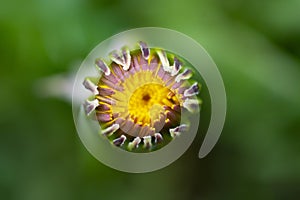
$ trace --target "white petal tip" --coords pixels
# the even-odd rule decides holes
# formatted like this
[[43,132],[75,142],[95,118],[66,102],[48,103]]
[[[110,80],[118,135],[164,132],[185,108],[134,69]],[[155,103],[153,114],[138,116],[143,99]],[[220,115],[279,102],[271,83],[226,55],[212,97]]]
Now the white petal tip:
[[172,68],[171,76],[173,76],[177,75],[181,68],[181,64],[179,60],[175,57],[174,58],[174,62]]
[[100,70],[101,71],[107,76],[111,74],[109,73],[111,73],[109,68],[107,64],[102,60],[101,59],[97,59],[95,62],[95,63],[98,67]]
[[134,139],[134,140],[128,144],[129,151],[130,150],[132,150],[134,148],[138,148],[139,144],[141,141],[142,140],[138,137],[137,137],[135,138]]
[[199,110],[199,101],[196,99],[191,99],[187,98],[183,103],[183,107],[187,109],[188,111],[192,113],[200,111]]
[[143,139],[144,146],[142,147],[146,148],[150,148],[152,145],[151,138],[150,134],[149,136],[144,136]]
[[86,115],[87,115],[89,116],[96,108],[99,104],[98,100],[95,99],[91,101],[87,100],[85,101],[83,105],[85,110]]
[[141,41],[140,43],[139,41],[140,50],[141,48],[142,56],[147,60],[148,60],[150,55],[150,50],[147,45],[146,43]]
[[102,133],[103,135],[110,136],[119,129],[119,124],[114,124],[109,127],[103,130]]
[[121,65],[126,72],[130,67],[131,61],[131,57],[129,49],[127,47],[123,47],[121,52],[113,51],[109,54],[111,60],[117,64]]
[[160,133],[156,133],[154,134],[155,138],[155,143],[159,143],[164,140],[163,139],[163,138],[161,134]]
[[93,83],[90,79],[85,79],[83,83],[84,87],[89,90],[95,95],[99,94],[98,93],[98,86]]
[[189,79],[192,75],[192,71],[188,69],[185,69],[182,73],[176,76],[175,80],[176,82],[180,82],[181,80],[185,80]]
[[168,59],[165,51],[161,50],[159,50],[158,49],[157,54],[162,64],[162,67],[163,65],[165,71],[166,71],[165,69],[168,69],[168,71],[170,67]]
[[188,127],[186,124],[183,124],[176,127],[171,129],[169,129],[169,131],[172,138],[173,136],[173,138],[178,136],[182,133],[187,131]]
[[113,144],[117,146],[122,146],[124,143],[126,139],[126,136],[125,135],[121,135],[120,137],[114,140],[113,139]]
[[197,95],[199,92],[199,87],[197,82],[195,83],[187,89],[184,91],[184,95],[185,97],[189,97],[195,95]]

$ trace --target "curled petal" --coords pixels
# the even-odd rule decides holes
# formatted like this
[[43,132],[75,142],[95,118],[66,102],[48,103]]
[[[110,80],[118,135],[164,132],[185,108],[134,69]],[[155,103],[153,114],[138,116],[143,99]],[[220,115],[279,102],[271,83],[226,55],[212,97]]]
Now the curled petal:
[[196,99],[191,99],[187,98],[183,103],[183,107],[187,109],[188,111],[193,113],[194,112],[198,111],[199,107],[199,101]]
[[142,147],[146,148],[150,148],[152,145],[151,138],[150,134],[149,136],[144,136],[143,138],[144,146]]
[[163,139],[163,138],[161,134],[160,133],[156,133],[154,134],[155,138],[155,143],[159,143],[164,140]]
[[83,83],[84,87],[89,90],[95,95],[99,94],[98,93],[98,89],[97,91],[98,86],[93,83],[90,79],[86,78]]
[[195,83],[191,86],[191,87],[184,91],[184,95],[185,97],[189,97],[195,95],[197,95],[199,92],[199,87],[197,82]]
[[164,72],[165,71],[171,73],[172,71],[172,66],[170,66],[167,56],[165,51],[161,50],[158,50],[157,53],[160,60],[162,64]]
[[117,146],[122,146],[124,143],[126,139],[126,136],[124,135],[122,135],[118,138],[113,140],[113,144]]
[[134,148],[138,148],[138,146],[141,141],[142,140],[138,137],[134,138],[134,140],[128,144],[128,147],[130,150]]
[[96,59],[95,63],[99,68],[106,76],[110,75],[110,70],[106,63],[102,60],[100,59]]
[[170,132],[171,137],[179,136],[180,134],[187,131],[188,127],[186,124],[183,124],[181,125],[169,130]]
[[182,73],[176,76],[175,81],[178,82],[181,80],[185,80],[189,79],[192,75],[192,71],[188,69],[185,69]]
[[83,105],[86,113],[86,115],[90,115],[96,108],[99,104],[98,102],[99,101],[95,99],[91,101],[87,100],[85,101]]
[[108,127],[102,131],[102,134],[109,136],[110,136],[119,129],[119,124],[114,124]]
[[123,56],[120,56],[118,52],[115,50],[113,51],[109,54],[111,60],[116,63],[120,65],[123,65],[124,64],[124,60]]
[[181,64],[179,60],[175,57],[174,56],[173,70],[172,68],[171,76],[173,76],[177,75],[181,68]]
[[146,43],[141,41],[140,43],[139,41],[140,50],[141,48],[142,56],[147,60],[148,60],[150,55],[150,50],[147,45]]
[[129,69],[131,61],[131,57],[129,49],[127,47],[123,47],[122,50],[121,54],[116,51],[112,51],[110,54],[110,56],[111,60],[120,65],[122,65],[124,70],[127,71]]
[[125,46],[122,50],[123,57],[124,61],[123,68],[126,72],[129,68],[131,63],[131,57],[129,49],[126,47]]

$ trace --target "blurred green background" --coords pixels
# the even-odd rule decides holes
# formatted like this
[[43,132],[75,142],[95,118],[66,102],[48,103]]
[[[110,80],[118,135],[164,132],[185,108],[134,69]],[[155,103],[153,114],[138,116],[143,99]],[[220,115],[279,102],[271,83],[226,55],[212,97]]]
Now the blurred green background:
[[[62,200],[73,199],[161,199],[165,200],[185,199],[300,199],[300,46],[300,0],[260,0],[167,1],[153,0],[149,1],[93,0],[30,0],[26,1],[2,0],[0,10],[0,124],[1,128],[0,149],[0,198],[21,200],[50,199]],[[156,26],[174,29],[190,36],[204,46],[218,66],[225,83],[228,101],[228,109],[225,127],[219,141],[211,153],[203,159],[199,160],[197,156],[205,131],[203,127],[190,148],[182,157],[169,166],[158,171],[144,174],[129,174],[110,169],[92,157],[81,143],[74,127],[70,103],[54,97],[43,98],[35,92],[36,85],[41,78],[63,73],[68,75],[72,68],[76,69],[91,50],[100,42],[114,34],[128,29],[145,26]]]

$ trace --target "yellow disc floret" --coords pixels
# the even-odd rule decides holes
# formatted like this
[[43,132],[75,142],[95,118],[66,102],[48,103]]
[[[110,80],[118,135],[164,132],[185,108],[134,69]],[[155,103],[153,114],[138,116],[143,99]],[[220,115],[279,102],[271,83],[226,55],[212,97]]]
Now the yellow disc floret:
[[137,124],[150,126],[155,120],[160,118],[160,115],[164,110],[163,106],[171,107],[180,104],[177,96],[171,89],[164,84],[163,80],[157,77],[153,76],[153,72],[147,71],[140,71],[124,80],[123,84],[124,90],[122,91],[118,91],[111,97],[118,100],[115,105],[112,106],[112,111],[120,114],[120,117],[126,118],[128,117]]
[[148,125],[155,120],[159,118],[159,114],[164,111],[163,106],[172,106],[173,102],[169,99],[168,98],[171,91],[166,87],[162,85],[154,83],[149,83],[151,84],[146,84],[142,86],[135,90],[131,96],[129,101],[129,105],[128,109],[130,117],[136,121],[136,122],[144,125],[146,124]]

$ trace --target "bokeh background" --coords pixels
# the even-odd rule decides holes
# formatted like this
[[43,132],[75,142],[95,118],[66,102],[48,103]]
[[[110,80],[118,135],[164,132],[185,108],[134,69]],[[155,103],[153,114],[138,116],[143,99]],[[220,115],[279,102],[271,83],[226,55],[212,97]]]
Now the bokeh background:
[[[118,199],[161,199],[165,200],[188,199],[300,199],[300,24],[300,0],[251,0],[171,1],[151,0],[147,1],[95,0],[30,0],[26,1],[10,0],[2,0],[0,8],[0,102],[0,198],[17,200]],[[208,156],[200,160],[197,156],[205,131],[205,126],[201,128],[195,141],[185,154],[171,165],[158,171],[144,174],[128,174],[111,169],[102,164],[90,155],[82,144],[76,132],[72,116],[71,104],[67,101],[37,89],[43,79],[59,74],[68,78],[92,49],[100,42],[114,34],[133,27],[156,26],[174,29],[190,36],[204,46],[216,63],[223,77],[227,93],[228,109],[224,130],[216,146]],[[202,119],[207,122],[209,116],[204,108]]]

